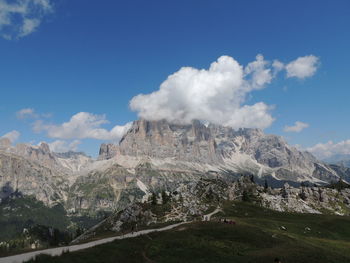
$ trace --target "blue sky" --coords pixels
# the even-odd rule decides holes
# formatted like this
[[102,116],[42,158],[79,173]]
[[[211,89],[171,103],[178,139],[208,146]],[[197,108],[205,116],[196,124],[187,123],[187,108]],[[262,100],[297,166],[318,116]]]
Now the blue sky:
[[[40,0],[39,8],[9,13],[8,5],[20,5],[17,1],[0,0],[0,48],[1,52],[0,65],[1,73],[0,136],[14,130],[21,133],[16,142],[67,141],[66,148],[73,142],[80,142],[78,149],[96,157],[100,143],[116,139],[108,132],[117,125],[123,125],[138,118],[139,111],[132,111],[129,106],[130,100],[139,94],[147,94],[159,90],[159,86],[172,74],[187,66],[199,69],[208,69],[212,63],[225,54],[244,66],[255,60],[258,54],[262,54],[268,63],[278,60],[287,65],[298,58],[312,55],[317,57],[316,72],[306,77],[287,77],[287,70],[283,70],[268,83],[247,93],[241,106],[262,102],[274,108],[268,112],[275,120],[264,130],[268,133],[282,135],[293,145],[297,144],[305,148],[322,143],[315,151],[331,151],[335,153],[350,153],[349,97],[350,53],[350,2],[346,0],[326,1],[251,1],[209,1],[203,0],[181,1],[135,1]],[[80,111],[95,114],[92,122],[100,123],[95,128],[106,129],[105,134],[93,139],[91,135],[77,136],[74,130],[61,136],[53,131]],[[296,120],[309,126],[298,132],[285,132],[286,126],[294,126]],[[17,113],[23,109],[34,109],[32,113],[21,117]],[[4,14],[9,16],[10,21],[1,21]],[[34,4],[35,0],[24,0],[30,4]],[[122,133],[122,127],[115,132]],[[32,130],[35,122],[37,130]],[[92,116],[80,116],[86,119]],[[146,98],[139,103],[147,102]]]

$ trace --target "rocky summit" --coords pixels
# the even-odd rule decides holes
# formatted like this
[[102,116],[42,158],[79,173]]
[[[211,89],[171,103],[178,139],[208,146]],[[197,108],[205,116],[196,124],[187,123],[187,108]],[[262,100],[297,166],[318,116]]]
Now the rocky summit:
[[174,124],[164,121],[153,121],[139,120],[134,122],[131,128],[121,140],[119,145],[105,144],[101,146],[99,159],[113,159],[122,165],[134,167],[142,160],[147,160],[163,169],[170,167],[186,168],[190,170],[213,171],[220,173],[226,172],[239,173],[251,173],[261,178],[268,177],[273,180],[299,182],[307,181],[321,184],[339,180],[339,174],[329,166],[319,161],[308,152],[303,152],[287,144],[283,138],[279,136],[264,134],[260,129],[243,129],[235,130],[231,128],[211,124],[206,125],[197,120],[188,125]]

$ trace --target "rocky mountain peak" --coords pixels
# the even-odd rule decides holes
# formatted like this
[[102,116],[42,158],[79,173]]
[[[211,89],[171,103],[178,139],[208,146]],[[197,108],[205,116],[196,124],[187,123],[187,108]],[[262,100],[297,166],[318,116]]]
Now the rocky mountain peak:
[[278,180],[297,181],[311,181],[316,182],[337,180],[338,175],[332,168],[320,162],[309,153],[300,151],[294,147],[290,146],[283,138],[279,136],[266,134],[260,129],[243,128],[236,130],[232,128],[213,124],[204,124],[196,119],[189,124],[171,123],[165,120],[152,121],[141,119],[134,122],[132,126],[120,141],[119,145],[105,144],[101,146],[99,160],[115,158],[122,155],[124,160],[130,157],[138,159],[147,158],[169,162],[175,167],[181,162],[194,167],[209,165],[218,169],[228,170],[237,173],[248,173],[260,176],[270,176]]
[[149,121],[142,119],[134,122],[132,126],[127,133],[122,139],[119,144],[120,154],[139,157],[146,156],[153,158],[174,158],[180,161],[186,161],[204,163],[211,163],[219,161],[218,157],[215,152],[215,141],[211,134],[210,129],[198,121],[194,121],[190,124],[180,124],[170,123],[165,120],[157,121]]
[[45,142],[41,142],[39,147],[42,151],[43,153],[47,154],[51,153],[49,145]]
[[52,167],[57,166],[57,162],[54,156],[51,152],[48,144],[44,142],[43,142],[38,146],[36,146],[28,144],[21,143],[16,145],[11,151],[16,154],[29,159],[36,162],[48,167]]

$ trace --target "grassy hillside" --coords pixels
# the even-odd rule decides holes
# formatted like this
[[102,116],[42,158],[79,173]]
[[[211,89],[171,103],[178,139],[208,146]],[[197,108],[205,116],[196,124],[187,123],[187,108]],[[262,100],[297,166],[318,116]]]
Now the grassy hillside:
[[210,222],[197,222],[181,226],[174,230],[158,233],[154,233],[144,236],[117,241],[82,251],[67,253],[59,257],[51,258],[47,256],[43,256],[32,262],[65,262],[83,263],[92,262],[106,263],[113,262],[273,262],[276,257],[280,258],[282,262],[291,262],[295,263],[302,262],[350,262],[350,255],[348,251],[350,244],[350,218],[346,217],[323,215],[281,213],[269,210],[246,203],[236,203],[226,202],[224,206],[224,213],[218,214],[216,219],[223,218],[234,220],[237,224],[229,224],[223,223],[218,220]]

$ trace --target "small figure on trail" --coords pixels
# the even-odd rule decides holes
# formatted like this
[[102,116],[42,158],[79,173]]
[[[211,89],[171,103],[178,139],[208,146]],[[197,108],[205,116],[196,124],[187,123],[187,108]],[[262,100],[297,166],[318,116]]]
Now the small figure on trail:
[[134,226],[132,226],[131,229],[132,235],[134,232]]

